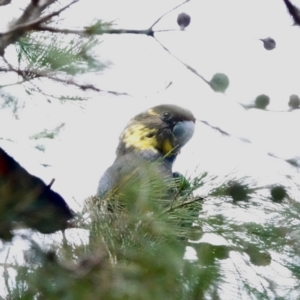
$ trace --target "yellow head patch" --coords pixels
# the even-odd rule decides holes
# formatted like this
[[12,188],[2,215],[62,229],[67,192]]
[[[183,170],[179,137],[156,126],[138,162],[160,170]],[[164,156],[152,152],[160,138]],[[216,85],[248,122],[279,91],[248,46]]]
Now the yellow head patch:
[[148,108],[147,114],[150,115],[154,116],[158,116],[158,113],[156,112],[151,108],[149,110]]
[[132,124],[127,127],[124,131],[121,136],[121,139],[124,143],[126,148],[131,148],[131,147],[139,151],[151,150],[158,153],[157,148],[158,146],[156,136],[157,130],[155,129],[150,129],[145,126],[141,124]]

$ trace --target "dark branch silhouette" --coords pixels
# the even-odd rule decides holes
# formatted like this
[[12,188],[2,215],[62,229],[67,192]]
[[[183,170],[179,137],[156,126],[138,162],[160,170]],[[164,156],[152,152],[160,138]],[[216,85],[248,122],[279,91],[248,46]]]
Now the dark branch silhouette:
[[287,8],[289,13],[292,17],[295,23],[295,25],[296,25],[300,26],[300,12],[299,8],[298,8],[292,4],[289,0],[283,0]]
[[[125,93],[108,90],[103,90],[94,86],[95,85],[89,84],[81,84],[76,82],[70,77],[65,79],[54,76],[49,74],[50,73],[40,71],[38,70],[31,69],[23,70],[15,68],[10,65],[9,69],[1,68],[0,67],[0,71],[5,72],[14,72],[19,75],[23,78],[23,82],[31,81],[31,80],[39,78],[46,78],[60,83],[72,85],[84,91],[87,90],[91,90],[97,92],[112,94],[118,96],[123,95],[130,96],[129,94]],[[15,84],[20,84],[20,82],[16,82]],[[0,86],[1,87],[6,87],[4,86]]]
[[19,38],[38,24],[44,23],[49,20],[53,17],[59,15],[63,11],[70,7],[73,4],[80,0],[74,0],[69,4],[60,9],[49,14],[43,17],[40,17],[44,10],[56,1],[54,0],[47,0],[43,4],[35,5],[34,3],[30,3],[26,8],[20,18],[13,22],[10,27],[6,32],[0,33],[0,55],[3,56],[6,48],[11,44],[15,43]]

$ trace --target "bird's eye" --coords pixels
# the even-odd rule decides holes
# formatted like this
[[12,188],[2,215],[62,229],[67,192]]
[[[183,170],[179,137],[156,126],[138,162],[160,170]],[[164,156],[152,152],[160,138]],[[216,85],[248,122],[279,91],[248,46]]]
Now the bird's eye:
[[172,115],[170,112],[164,112],[161,114],[161,118],[166,121],[171,119]]

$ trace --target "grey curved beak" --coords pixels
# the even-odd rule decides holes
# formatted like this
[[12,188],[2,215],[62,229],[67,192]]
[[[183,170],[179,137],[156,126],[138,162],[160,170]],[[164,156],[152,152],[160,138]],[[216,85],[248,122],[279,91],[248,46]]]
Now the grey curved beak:
[[183,122],[178,122],[173,128],[173,133],[177,140],[178,141],[178,145],[179,147],[183,147],[192,137],[194,133],[195,127],[195,123],[192,121],[181,121]]

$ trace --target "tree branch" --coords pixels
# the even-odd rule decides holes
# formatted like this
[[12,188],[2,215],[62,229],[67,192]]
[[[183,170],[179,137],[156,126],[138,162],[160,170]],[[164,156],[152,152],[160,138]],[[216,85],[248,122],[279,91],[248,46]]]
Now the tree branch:
[[[154,31],[153,28],[161,19],[167,15],[181,6],[189,2],[190,2],[190,0],[186,0],[165,13],[158,18],[149,28],[144,30],[126,29],[110,29],[104,30],[102,29],[98,31],[93,29],[92,34],[100,35],[105,34],[140,34],[149,36],[153,36],[155,32],[171,31],[175,31],[173,29],[171,30],[162,30]],[[42,26],[40,21],[40,23],[34,25],[32,29],[39,31],[46,31],[54,33],[73,34],[77,34],[81,36],[91,35],[91,31],[87,28],[83,30],[61,29],[48,26]]]
[[197,202],[205,200],[205,197],[202,197],[198,196],[196,197],[192,200],[190,201],[184,202],[176,206],[172,206],[165,210],[159,217],[166,214],[178,209],[179,209],[192,204]]
[[158,30],[154,31],[150,29],[141,30],[129,29],[102,29],[98,31],[96,30],[91,33],[91,32],[88,28],[83,30],[69,29],[56,28],[54,27],[42,25],[35,25],[32,29],[36,31],[45,31],[53,33],[70,34],[74,34],[85,37],[93,35],[115,34],[130,34],[143,35],[152,36],[156,33],[161,32],[170,32],[179,31],[181,30],[173,29],[166,29]]
[[292,17],[294,21],[295,25],[296,25],[300,26],[300,10],[295,6],[288,0],[283,0],[286,6],[289,13]]
[[49,26],[45,26],[37,24],[30,29],[32,29],[36,31],[46,31],[54,33],[71,34],[76,34],[82,36],[98,35],[109,34],[134,34],[152,36],[155,32],[150,29],[141,30],[129,29],[106,29],[96,30],[92,32],[89,28],[89,27],[83,30],[63,29],[56,28]]
[[[33,19],[33,15],[39,16],[45,8],[51,5],[56,0],[48,0],[44,5],[40,6],[30,3],[22,15],[14,24],[11,29],[6,32],[0,34],[0,55],[3,56],[5,48],[16,41],[26,32],[31,30],[40,31],[46,31],[54,33],[70,34],[74,34],[82,36],[87,36],[93,34],[99,35],[106,34],[139,34],[153,37],[163,48],[166,51],[187,68],[209,85],[211,83],[208,81],[192,67],[185,63],[176,56],[156,38],[154,36],[155,31],[153,31],[153,27],[164,17],[181,6],[191,1],[187,0],[174,7],[159,17],[149,28],[144,30],[126,29],[104,29],[90,31],[90,26],[83,30],[62,29],[41,25],[45,22],[58,15],[73,4],[80,0],[73,0],[72,2],[58,10],[51,13],[43,17]],[[28,75],[33,72],[36,76],[34,77],[46,77],[53,80],[70,84],[78,87],[83,90],[90,89],[98,92],[102,91],[91,85],[82,85],[77,83],[70,79],[66,81],[62,79],[45,74],[37,71],[20,70],[9,68],[20,75],[24,78],[24,75]],[[111,91],[105,91],[109,93],[121,95],[129,95],[125,93],[118,93]],[[25,82],[26,81],[32,80],[26,76]],[[0,68],[0,71],[9,71]],[[157,32],[167,31],[169,30],[160,30]],[[37,9],[35,13],[31,11]]]
[[58,10],[51,13],[43,17],[39,17],[45,9],[57,0],[49,0],[44,2],[44,4],[40,5],[36,5],[31,3],[27,6],[20,18],[13,23],[9,30],[3,33],[0,33],[0,55],[3,56],[7,46],[16,42],[22,35],[36,26],[49,20],[53,17],[58,15],[65,10],[75,3],[80,0],[73,0],[72,2]]
[[37,78],[47,78],[52,80],[58,82],[75,86],[79,88],[84,91],[87,90],[92,90],[98,92],[107,93],[112,94],[118,96],[123,95],[130,96],[130,95],[126,93],[122,93],[114,91],[108,90],[103,90],[98,88],[91,84],[80,84],[76,82],[72,79],[71,78],[65,79],[59,78],[48,74],[48,73],[30,69],[26,70],[17,69],[11,66],[10,67],[9,69],[0,68],[0,71],[7,72],[14,72],[24,78],[24,81],[30,81]]
[[[17,25],[11,29],[8,33],[11,33],[20,29],[26,30],[26,28],[30,28],[37,25],[45,22],[49,20],[53,17],[58,15],[62,12],[68,8],[73,4],[79,1],[80,0],[73,0],[72,2],[58,10],[59,11],[55,11],[43,17],[41,17],[35,20],[23,23],[24,24]],[[7,33],[3,33],[6,34],[8,34]]]
[[[16,85],[20,85],[28,81],[29,80],[22,80],[20,81],[8,84],[2,85],[0,85],[0,88],[3,88],[12,86]],[[1,72],[1,68],[0,70]]]
[[[162,15],[146,30],[124,29],[105,29],[93,30],[89,27],[83,30],[62,29],[41,25],[68,8],[80,0],[74,0],[67,5],[58,10],[51,13],[43,17],[40,16],[44,10],[57,0],[49,0],[41,5],[39,3],[31,2],[27,7],[22,15],[18,20],[14,22],[10,29],[4,33],[0,33],[0,55],[4,56],[4,52],[7,46],[15,42],[26,32],[31,30],[40,31],[46,31],[54,33],[73,34],[83,36],[87,36],[93,34],[140,34],[154,37],[156,41],[171,55],[191,71],[205,82],[210,85],[208,81],[193,68],[186,64],[174,55],[163,45],[155,38],[153,28],[162,18],[181,6],[189,2],[191,0],[187,0],[174,7]],[[102,91],[91,85],[82,85],[77,83],[70,79],[66,81],[37,71],[19,70],[10,67],[10,69],[22,76],[24,81],[15,83],[15,85],[32,79],[28,78],[29,72],[33,72],[36,76],[34,77],[46,77],[53,80],[70,84],[78,87],[83,90],[90,89],[98,92]],[[109,93],[121,95],[128,95],[125,93],[118,93],[111,91],[106,91]],[[0,71],[8,72],[9,70],[0,68]],[[158,32],[165,31],[169,31],[167,30],[161,30]]]
[[11,2],[11,0],[0,0],[0,6],[4,6],[10,4]]
[[51,13],[43,17],[39,17],[45,9],[57,0],[48,0],[43,4],[32,2],[27,6],[24,12],[20,18],[13,23],[9,30],[0,34],[0,55],[4,55],[5,50],[7,46],[14,43],[25,33],[32,30],[39,31],[45,31],[57,33],[70,34],[75,34],[83,36],[94,34],[140,34],[154,37],[153,27],[165,16],[179,7],[190,1],[188,0],[176,6],[169,11],[165,13],[156,20],[149,28],[144,30],[126,29],[110,29],[104,30],[102,29],[98,31],[96,30],[91,31],[89,27],[84,30],[60,29],[55,28],[50,26],[45,26],[41,25],[55,16],[59,15],[60,13],[68,8],[80,0],[74,0],[67,5],[58,10]]
[[187,0],[182,3],[176,6],[169,11],[165,13],[161,16],[151,25],[149,29],[153,29],[154,26],[164,17],[176,9],[185,4],[189,2],[191,0]]
[[154,38],[164,50],[168,52],[169,54],[183,65],[189,70],[194,73],[194,74],[200,78],[206,83],[210,86],[210,82],[208,81],[200,74],[193,68],[187,64],[185,63],[180,59],[172,53],[171,52],[168,48],[163,45],[155,36]]
[[250,141],[244,138],[236,137],[225,131],[218,127],[212,125],[206,121],[197,119],[197,121],[198,121],[219,132],[223,135],[230,137],[237,138],[243,142],[247,143],[251,143]]

